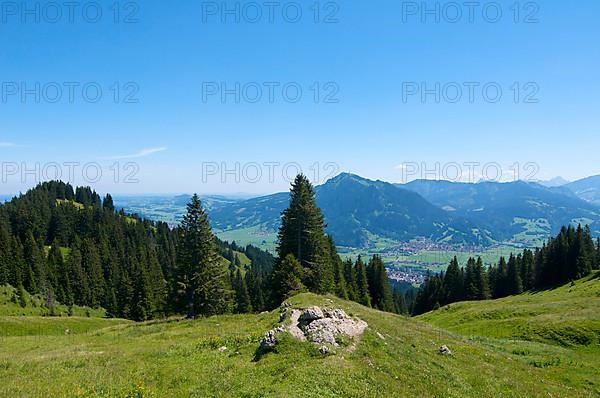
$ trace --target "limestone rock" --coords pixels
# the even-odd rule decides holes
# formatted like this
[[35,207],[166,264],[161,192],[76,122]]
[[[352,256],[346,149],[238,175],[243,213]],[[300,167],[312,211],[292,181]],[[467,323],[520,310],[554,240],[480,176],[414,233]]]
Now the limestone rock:
[[444,345],[439,348],[439,353],[443,355],[452,355],[452,353],[450,349],[445,345]]

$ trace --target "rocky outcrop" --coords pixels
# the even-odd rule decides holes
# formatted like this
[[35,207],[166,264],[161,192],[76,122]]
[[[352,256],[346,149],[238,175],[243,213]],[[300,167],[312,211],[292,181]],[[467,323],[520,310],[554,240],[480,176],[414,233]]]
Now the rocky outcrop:
[[[299,327],[303,330],[307,340],[321,344],[325,343],[334,346],[338,346],[336,339],[339,336],[355,337],[361,335],[367,327],[367,323],[361,320],[357,320],[350,318],[342,309],[324,310],[322,313],[318,307],[314,307],[305,311],[300,318],[300,323]],[[317,318],[318,313],[323,315]]]
[[282,305],[280,317],[280,323],[284,322],[289,314],[290,323],[286,328],[280,326],[266,332],[260,343],[259,352],[265,352],[274,348],[279,342],[278,335],[286,331],[296,339],[302,341],[309,341],[319,344],[319,351],[323,354],[328,354],[331,346],[335,347],[339,346],[338,338],[341,336],[352,338],[357,337],[363,334],[368,325],[367,323],[359,319],[355,319],[349,316],[341,309],[322,309],[316,306],[304,310],[294,309],[290,311],[289,305]]

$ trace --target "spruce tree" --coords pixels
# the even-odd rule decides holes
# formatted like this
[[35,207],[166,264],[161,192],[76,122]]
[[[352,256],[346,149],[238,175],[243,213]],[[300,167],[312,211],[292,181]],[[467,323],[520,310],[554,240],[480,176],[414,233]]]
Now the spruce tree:
[[339,255],[338,255],[336,247],[332,237],[328,235],[327,240],[329,248],[330,259],[333,269],[334,277],[335,289],[334,293],[339,297],[346,300],[348,299],[348,294],[346,284],[346,280],[344,270],[344,265]]
[[238,268],[236,272],[232,281],[236,297],[236,313],[252,313],[252,306],[245,279],[243,277],[240,269]]
[[408,314],[408,310],[405,299],[404,295],[401,291],[400,289],[394,289],[393,294],[394,308],[394,312],[398,314],[404,315]]
[[324,220],[320,210],[316,204],[314,188],[307,178],[303,175],[298,175],[292,185],[290,194],[289,207],[283,212],[278,237],[278,261],[282,262],[289,254],[293,255],[302,267],[302,282],[310,291],[318,293],[328,293],[334,291],[334,276],[333,267],[331,263],[324,228]]
[[282,261],[278,261],[272,273],[272,287],[273,303],[281,303],[286,299],[298,293],[305,291],[306,289],[305,285],[302,283],[304,271],[299,261],[292,254],[288,254]]
[[512,253],[508,261],[507,270],[507,295],[517,295],[523,293],[523,288],[519,266],[519,264],[516,257]]
[[226,268],[220,260],[217,252],[216,241],[209,224],[207,215],[201,205],[200,199],[195,193],[187,207],[187,211],[179,229],[179,238],[177,266],[175,283],[180,297],[179,304],[179,309],[186,312],[189,317],[200,315],[208,316],[231,312],[233,301],[229,276]]
[[112,196],[110,194],[106,194],[102,204],[104,209],[105,209],[112,212],[116,209],[115,208]]
[[477,260],[475,267],[475,284],[476,282],[478,296],[475,298],[478,300],[488,300],[491,296],[488,274],[485,269],[481,256]]
[[463,282],[463,278],[460,267],[456,256],[451,261],[448,267],[445,275],[444,284],[446,292],[446,299],[439,303],[441,305],[462,300],[464,296],[463,292],[464,290]]
[[352,301],[358,302],[359,298],[358,293],[358,287],[356,278],[356,274],[354,268],[354,264],[351,259],[347,259],[343,264],[344,268],[344,273],[346,284],[346,290],[348,295],[348,299]]
[[366,267],[360,255],[359,255],[355,264],[355,271],[357,287],[357,302],[365,306],[370,307],[372,305],[368,280],[366,269]]
[[476,263],[473,258],[469,258],[465,270],[465,281],[464,279],[465,299],[468,300],[478,300],[480,295],[479,286],[476,273]]

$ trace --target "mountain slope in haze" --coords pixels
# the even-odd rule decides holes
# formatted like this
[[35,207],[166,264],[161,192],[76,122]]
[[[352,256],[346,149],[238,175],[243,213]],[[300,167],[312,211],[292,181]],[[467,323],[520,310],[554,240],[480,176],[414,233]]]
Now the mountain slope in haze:
[[[358,340],[345,339],[327,355],[320,354],[318,345],[296,340],[285,333],[274,351],[256,359],[256,351],[263,333],[279,324],[279,310],[255,315],[231,315],[184,321],[171,320],[137,324],[124,324],[96,330],[92,333],[50,333],[50,323],[59,331],[66,320],[59,318],[47,319],[45,327],[31,332],[32,338],[22,335],[3,338],[0,350],[0,396],[89,397],[338,397],[366,398],[393,397],[452,397],[456,398],[519,397],[592,397],[598,394],[598,351],[583,352],[537,343],[522,344],[513,341],[470,338],[458,335],[416,320],[378,311],[332,297],[303,294],[287,300],[292,308],[307,308],[315,305],[328,308],[339,308],[369,324],[365,332]],[[441,345],[448,345],[453,355],[441,355],[438,351]]]
[[428,180],[416,180],[399,186],[416,192],[435,205],[468,219],[483,229],[490,231],[496,240],[508,240],[521,233],[549,235],[557,233],[562,226],[574,223],[589,223],[594,233],[600,232],[600,210],[595,206],[580,199],[564,187],[548,188],[538,184],[520,181],[508,183],[484,182],[475,184]]
[[542,181],[538,181],[539,184],[550,188],[563,186],[569,183],[569,181],[559,176],[553,178],[549,180]]
[[[418,237],[425,237],[437,241],[456,243],[485,244],[489,242],[489,237],[479,231],[475,225],[461,217],[452,215],[428,202],[416,193],[396,187],[390,183],[368,180],[355,175],[344,173],[315,188],[317,203],[323,212],[327,226],[327,230],[334,238],[337,244],[342,246],[365,247],[371,243],[373,235],[396,240],[408,240]],[[210,218],[214,227],[221,230],[245,228],[257,226],[272,230],[278,229],[281,212],[288,206],[289,193],[280,193],[273,195],[241,201],[223,206],[215,205],[210,211]]]
[[317,202],[322,209],[328,225],[328,230],[340,245],[359,247],[369,245],[369,233],[397,240],[405,241],[418,237],[425,237],[437,241],[444,241],[450,243],[461,243],[484,244],[489,242],[488,237],[480,234],[476,226],[463,218],[454,216],[430,203],[418,194],[395,186],[386,182],[369,180],[350,174],[341,174],[317,188]]
[[586,178],[567,184],[566,187],[576,194],[580,198],[596,205],[600,205],[600,175]]

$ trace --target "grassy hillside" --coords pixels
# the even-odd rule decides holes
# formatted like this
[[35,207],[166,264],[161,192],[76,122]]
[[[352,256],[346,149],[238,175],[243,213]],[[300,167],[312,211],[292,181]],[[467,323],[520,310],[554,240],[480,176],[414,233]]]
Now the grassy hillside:
[[[260,337],[278,322],[279,311],[255,315],[220,316],[196,321],[168,321],[139,324],[119,324],[84,334],[26,337],[4,336],[0,348],[0,396],[89,397],[358,397],[417,396],[422,397],[594,397],[600,393],[597,368],[600,356],[594,345],[580,351],[538,343],[518,343],[497,339],[473,339],[440,329],[423,322],[377,311],[334,298],[303,294],[289,300],[294,307],[303,308],[313,305],[339,308],[368,322],[370,326],[356,345],[348,342],[333,355],[321,355],[314,345],[285,337],[276,351],[254,360]],[[445,343],[454,353],[450,356],[439,355],[438,348]]]
[[[65,305],[57,303],[52,314],[49,309],[45,307],[45,299],[40,295],[31,295],[25,291],[23,301],[19,296],[17,289],[8,285],[0,286],[0,316],[61,316],[65,317],[69,315],[69,308]],[[71,313],[72,316],[88,317],[105,317],[107,313],[103,310],[77,306],[72,306]]]
[[600,342],[600,272],[588,277],[552,290],[526,294],[488,301],[454,303],[418,317],[435,325],[461,334],[501,338],[509,338],[550,343],[566,346],[597,346]]

